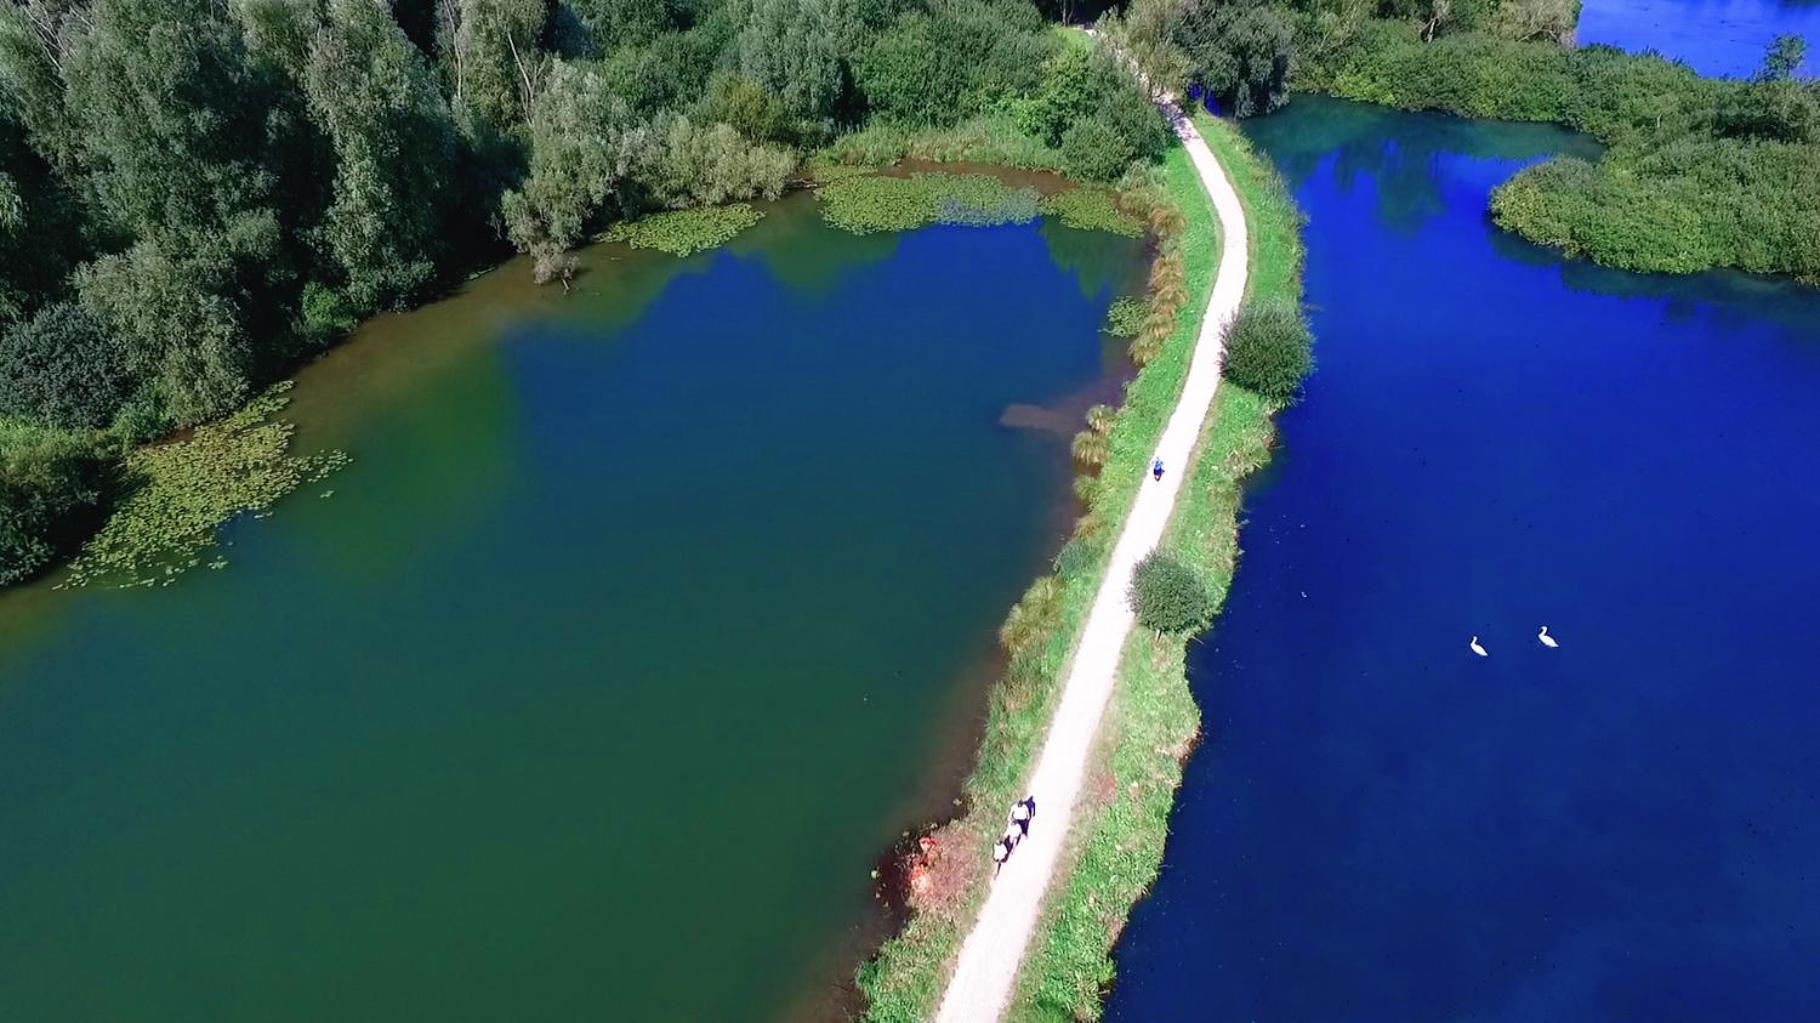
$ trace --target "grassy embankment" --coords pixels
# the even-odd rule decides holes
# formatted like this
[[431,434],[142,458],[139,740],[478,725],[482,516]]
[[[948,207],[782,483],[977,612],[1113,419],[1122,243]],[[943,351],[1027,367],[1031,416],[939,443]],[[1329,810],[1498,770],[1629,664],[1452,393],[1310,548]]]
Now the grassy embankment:
[[[984,897],[989,846],[1002,825],[1002,810],[1016,799],[1043,737],[1067,660],[1104,572],[1105,562],[1186,373],[1216,269],[1218,242],[1215,218],[1184,149],[1172,147],[1162,169],[1162,192],[1183,217],[1178,240],[1187,288],[1171,333],[1131,384],[1106,439],[1108,454],[1098,481],[1086,488],[1089,511],[1056,562],[1056,574],[1038,581],[1008,619],[1007,629],[1027,633],[993,699],[975,770],[966,785],[968,814],[940,830],[945,857],[935,867],[934,896],[916,901],[917,916],[860,971],[871,1020],[916,1021],[932,1015],[954,956]],[[1180,763],[1199,722],[1182,673],[1183,642],[1135,640],[1093,768],[1081,835],[1068,857],[1075,868],[1041,925],[1013,1010],[1015,1018],[1074,1012],[1097,1014],[1100,985],[1110,973],[1105,954],[1129,907],[1155,874]],[[1167,540],[1195,562],[1223,596],[1233,561],[1238,479],[1267,456],[1269,409],[1257,398],[1234,388],[1223,391],[1202,441]],[[1295,213],[1268,172],[1225,125],[1205,126],[1223,161],[1251,161],[1237,177],[1241,194],[1266,222],[1253,224],[1254,293],[1295,294],[1299,253]],[[1164,767],[1151,763],[1157,749],[1169,750]]]
[[[1007,1019],[1099,1018],[1101,994],[1114,975],[1110,952],[1134,904],[1154,881],[1161,861],[1174,793],[1181,779],[1183,761],[1199,731],[1200,715],[1185,677],[1186,637],[1154,635],[1139,629],[1128,640],[1117,688],[1090,765],[1083,806],[1063,862],[1065,882],[1050,893]],[[1184,486],[1161,545],[1201,571],[1213,594],[1217,613],[1229,588],[1238,557],[1237,524],[1242,479],[1269,461],[1274,408],[1265,399],[1228,381],[1222,384],[1197,446],[1188,483]],[[1249,299],[1301,300],[1300,214],[1275,171],[1230,124],[1201,115],[1195,121],[1232,179],[1246,210],[1250,242]]]

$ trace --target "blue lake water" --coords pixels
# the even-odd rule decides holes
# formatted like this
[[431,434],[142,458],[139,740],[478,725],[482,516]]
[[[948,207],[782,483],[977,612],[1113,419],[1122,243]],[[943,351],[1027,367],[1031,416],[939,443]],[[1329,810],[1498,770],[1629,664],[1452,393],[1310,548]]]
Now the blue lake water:
[[1757,69],[1767,46],[1779,34],[1791,33],[1804,36],[1810,45],[1810,57],[1799,72],[1810,76],[1820,69],[1820,0],[1584,0],[1576,36],[1580,44],[1604,43],[1632,51],[1655,50],[1666,56],[1684,61],[1705,75],[1747,76]]
[[[1495,231],[1484,215],[1487,192],[1525,163],[1576,143],[1549,128],[1469,122],[1301,97],[1247,130],[1285,172],[1309,218],[1307,282],[1320,358],[1305,403],[1281,416],[1282,443],[1272,467],[1247,489],[1242,562],[1224,615],[1191,656],[1190,679],[1205,713],[1205,739],[1190,761],[1158,885],[1124,933],[1108,1017],[1118,1021],[1772,1021],[1820,1019],[1820,663],[1812,623],[1820,581],[1820,293],[1746,276],[1641,277],[1568,262]],[[1537,643],[1543,623],[1561,640],[1557,651]],[[1475,633],[1491,656],[1468,652]]]
[[[873,912],[870,867],[905,825],[948,806],[923,788],[980,704],[974,679],[1002,615],[1064,538],[1072,479],[1067,432],[1091,403],[1114,396],[1128,365],[1100,327],[1113,294],[1142,287],[1144,244],[1044,223],[856,237],[825,226],[810,195],[795,194],[727,248],[681,260],[609,245],[588,249],[574,294],[534,287],[519,260],[416,312],[379,317],[300,376],[292,408],[300,448],[345,447],[353,465],[227,532],[226,570],[193,572],[168,589],[53,591],[42,584],[0,594],[0,1022],[400,1020],[804,1020],[850,972]],[[1011,405],[1048,409],[1061,433],[1002,427]]]

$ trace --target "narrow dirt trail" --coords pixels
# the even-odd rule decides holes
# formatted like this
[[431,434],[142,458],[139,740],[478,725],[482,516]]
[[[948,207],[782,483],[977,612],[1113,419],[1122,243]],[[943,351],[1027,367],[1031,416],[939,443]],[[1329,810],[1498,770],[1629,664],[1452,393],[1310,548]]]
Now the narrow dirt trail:
[[1132,506],[1087,619],[1035,769],[1026,789],[1036,798],[1038,812],[1029,833],[994,882],[976,923],[965,941],[936,1019],[943,1023],[984,1023],[998,1019],[1006,1006],[1072,821],[1088,757],[1113,686],[1120,656],[1135,621],[1125,597],[1136,564],[1159,544],[1220,381],[1223,328],[1239,308],[1248,275],[1248,236],[1242,205],[1227,176],[1198,132],[1175,104],[1166,100],[1159,103],[1186,148],[1216,214],[1221,234],[1221,258],[1184,387],[1153,456],[1163,459],[1167,470],[1161,482],[1145,481]]

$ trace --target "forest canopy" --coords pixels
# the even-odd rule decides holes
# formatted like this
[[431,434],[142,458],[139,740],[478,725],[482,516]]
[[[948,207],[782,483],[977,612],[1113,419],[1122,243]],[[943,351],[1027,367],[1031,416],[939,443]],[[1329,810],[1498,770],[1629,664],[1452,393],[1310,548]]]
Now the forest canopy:
[[660,211],[778,195],[806,155],[865,128],[898,134],[987,126],[979,135],[1017,134],[1023,147],[1084,179],[1115,180],[1135,161],[1159,157],[1167,135],[1142,89],[1108,58],[1066,45],[1029,0],[6,0],[0,4],[0,395],[1,491],[0,546],[9,579],[47,563],[45,522],[109,503],[109,472],[127,446],[223,415],[374,311],[412,306],[515,249],[530,254],[540,280],[571,275],[571,250],[616,224]]

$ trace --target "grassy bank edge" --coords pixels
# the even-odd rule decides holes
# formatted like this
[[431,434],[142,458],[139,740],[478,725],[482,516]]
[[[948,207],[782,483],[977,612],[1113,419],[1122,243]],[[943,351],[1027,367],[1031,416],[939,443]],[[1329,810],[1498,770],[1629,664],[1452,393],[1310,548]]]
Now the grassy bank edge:
[[[1109,559],[1112,543],[1134,499],[1157,440],[1181,390],[1213,279],[1218,250],[1216,220],[1184,148],[1177,144],[1168,151],[1161,172],[1163,191],[1184,216],[1182,235],[1188,296],[1177,316],[1176,329],[1125,389],[1124,401],[1106,438],[1109,454],[1088,499],[1088,511],[1056,561],[1057,573],[1037,582],[1009,619],[1029,618],[1036,603],[1046,604],[1040,636],[1023,645],[992,692],[987,721],[974,768],[963,789],[968,813],[938,829],[946,869],[964,872],[953,895],[937,904],[920,904],[905,928],[860,968],[857,980],[868,1001],[866,1020],[908,1023],[932,1017],[957,952],[985,894],[990,845],[1000,832],[1004,807],[1024,795],[1020,788],[1043,739],[1068,661]],[[1054,591],[1050,600],[1031,600],[1047,587]]]
[[[1136,629],[1126,645],[1119,680],[1088,771],[1079,821],[1063,854],[1063,882],[1050,891],[1006,1019],[1099,1019],[1103,994],[1115,975],[1110,953],[1132,909],[1158,875],[1183,764],[1199,733],[1200,714],[1185,676],[1187,636],[1158,636]],[[1243,479],[1269,461],[1275,409],[1263,398],[1228,381],[1223,383],[1196,447],[1190,472],[1161,544],[1201,571],[1219,608],[1223,603],[1238,561],[1238,521]],[[1251,271],[1246,297],[1301,301],[1301,215],[1274,169],[1231,124],[1201,114],[1195,122],[1231,178],[1245,208],[1250,236]]]
[[[1058,575],[1037,582],[1033,595],[1052,579],[1060,588],[1054,624],[1034,659],[1017,658],[994,693],[976,767],[965,788],[970,813],[940,829],[943,845],[971,869],[958,896],[939,907],[925,907],[860,970],[859,983],[869,998],[868,1020],[919,1021],[932,1015],[962,940],[984,896],[989,847],[1002,824],[1002,808],[1023,794],[1018,789],[1041,742],[1067,661],[1103,574],[1110,546],[1143,479],[1149,455],[1180,392],[1215,275],[1218,248],[1216,219],[1184,148],[1172,147],[1162,170],[1163,189],[1185,218],[1183,242],[1188,297],[1161,352],[1129,385],[1109,438],[1110,454],[1077,535],[1057,559]],[[1232,388],[1210,418],[1184,495],[1192,510],[1177,509],[1170,535],[1223,592],[1230,575],[1230,552],[1221,568],[1220,544],[1231,550],[1236,517],[1236,480],[1246,470],[1210,453],[1226,451],[1261,465],[1268,447],[1268,410],[1257,397]],[[1110,970],[1084,964],[1103,962],[1130,905],[1154,876],[1175,781],[1170,780],[1153,810],[1155,852],[1111,924],[1100,927],[1099,937],[1080,941],[1079,916],[1057,902],[1041,923],[1029,962],[1011,1011],[1016,1019],[1055,1011],[1055,999],[1036,995]],[[1299,217],[1271,171],[1229,126],[1208,119],[1202,127],[1215,151],[1230,168],[1249,211],[1276,200],[1280,223],[1252,227],[1253,294],[1299,295]],[[1171,761],[1179,780],[1179,760],[1198,725],[1198,712],[1187,694],[1178,639],[1173,668],[1145,675],[1144,684],[1127,684],[1114,697],[1113,719],[1124,724],[1144,717],[1184,735]],[[1144,728],[1105,729],[1097,754],[1098,774],[1124,750],[1150,749]],[[1089,792],[1087,843],[1110,841],[1117,851],[1123,829],[1104,827],[1111,811],[1106,793]],[[1100,981],[1079,1002],[1097,1016]],[[1099,911],[1101,899],[1083,889],[1078,904]],[[1069,862],[1082,862],[1078,835]],[[1070,896],[1079,887],[1071,871]]]

